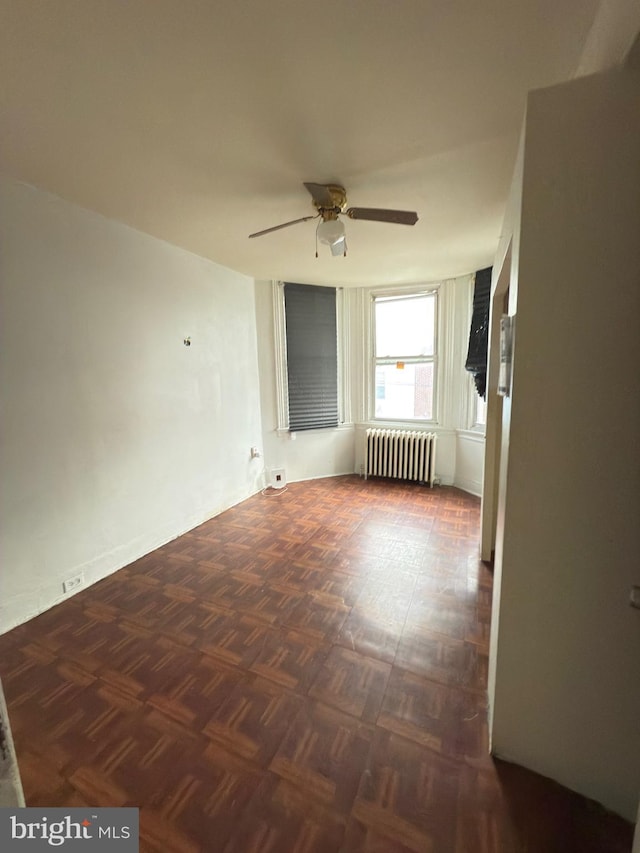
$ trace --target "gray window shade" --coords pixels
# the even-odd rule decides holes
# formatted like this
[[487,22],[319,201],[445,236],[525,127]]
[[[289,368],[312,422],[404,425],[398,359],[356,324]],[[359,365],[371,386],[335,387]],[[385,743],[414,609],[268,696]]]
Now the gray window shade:
[[472,316],[467,359],[465,366],[467,370],[473,374],[477,392],[480,397],[486,398],[486,377],[488,350],[488,339],[492,266],[476,272],[475,279]]
[[336,427],[338,423],[336,309],[336,288],[321,287],[291,283],[284,283],[285,299],[289,412],[289,430],[294,431],[318,428]]

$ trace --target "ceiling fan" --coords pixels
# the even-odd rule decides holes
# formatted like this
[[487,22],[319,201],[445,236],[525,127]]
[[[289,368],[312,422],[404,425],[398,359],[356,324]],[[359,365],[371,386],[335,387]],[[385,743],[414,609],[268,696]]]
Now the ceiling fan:
[[295,224],[317,218],[321,218],[316,230],[316,240],[329,245],[332,255],[337,256],[342,255],[346,256],[346,238],[344,224],[338,217],[343,214],[354,220],[364,220],[413,225],[419,220],[416,212],[374,208],[352,207],[347,208],[346,190],[339,185],[304,182],[304,185],[312,197],[312,203],[318,212],[314,215],[305,216],[250,234],[250,238],[258,237]]

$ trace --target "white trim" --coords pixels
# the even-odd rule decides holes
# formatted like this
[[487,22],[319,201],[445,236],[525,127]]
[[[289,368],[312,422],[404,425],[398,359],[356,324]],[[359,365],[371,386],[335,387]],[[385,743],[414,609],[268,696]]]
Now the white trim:
[[471,374],[467,372],[468,380],[465,386],[465,395],[466,399],[465,412],[465,416],[463,420],[466,430],[480,432],[484,435],[486,424],[479,424],[476,420],[478,397],[473,378]]
[[288,431],[289,426],[288,403],[288,382],[287,363],[286,326],[284,306],[284,282],[273,280],[272,286],[273,317],[275,352],[275,373],[277,401],[277,431]]
[[275,431],[279,438],[290,440],[296,440],[291,437],[299,435],[325,434],[333,432],[341,432],[354,431],[357,426],[353,423],[343,423],[333,427],[322,427],[310,429],[291,431],[288,427],[276,429]]
[[[344,425],[352,424],[351,401],[351,370],[348,356],[351,343],[351,313],[346,288],[336,286],[336,337],[338,372],[337,392],[338,396],[338,427],[331,427],[300,431],[310,433],[340,428]],[[277,401],[277,425],[276,432],[280,438],[289,436],[289,415],[286,322],[284,288],[284,281],[272,280],[272,293],[275,357],[275,378]]]
[[[444,389],[451,389],[455,387],[456,364],[455,351],[456,347],[455,324],[455,296],[453,284],[442,289],[443,298],[438,306],[438,345],[440,358],[439,363],[437,389],[437,408],[434,406],[438,423],[456,424],[457,418],[454,409],[454,400],[452,394],[444,394]],[[443,394],[439,393],[443,388]]]
[[463,368],[466,375],[466,381],[463,385],[463,403],[462,410],[460,414],[460,422],[464,425],[464,429],[470,430],[475,428],[475,417],[476,411],[474,401],[474,397],[476,393],[472,374],[468,372],[464,366],[468,354],[469,338],[469,332],[473,316],[473,300],[475,285],[475,274],[471,274],[469,281],[469,286],[467,290],[467,314],[468,318],[465,342],[466,346],[463,352]]
[[358,375],[360,380],[360,391],[358,403],[357,422],[364,422],[368,420],[369,416],[370,392],[369,388],[370,366],[370,353],[372,349],[372,308],[371,297],[368,291],[364,289],[358,289],[358,316],[360,328]]
[[368,420],[355,423],[356,429],[365,430],[370,428],[375,429],[385,429],[406,430],[418,432],[433,432],[440,436],[455,436],[459,432],[456,429],[446,428],[439,425],[424,421],[399,421],[376,419]]
[[351,476],[355,475],[362,476],[351,470],[346,470],[348,471],[337,472],[329,474],[323,474],[312,476],[306,476],[302,478],[291,479],[287,482],[292,483],[305,482],[320,479],[329,479],[338,477]]
[[453,484],[455,487],[460,489],[477,497],[482,497],[482,482],[469,479],[456,479]]
[[474,428],[470,429],[459,429],[455,431],[456,433],[462,440],[471,441],[484,444],[485,440],[485,433],[478,428]]
[[[444,333],[442,304],[447,302],[444,289],[441,282],[420,282],[412,284],[392,287],[371,287],[363,289],[363,301],[361,313],[364,346],[362,386],[363,390],[363,410],[360,414],[375,427],[390,422],[393,429],[396,423],[400,423],[411,429],[435,427],[442,422],[440,415],[442,407],[443,371],[443,359],[439,343],[448,336]],[[434,351],[432,356],[420,359],[420,363],[434,363],[433,416],[430,420],[422,419],[395,421],[375,418],[375,368],[378,361],[375,352],[375,300],[382,298],[394,298],[428,296],[435,295],[435,308]],[[406,357],[405,362],[411,363],[416,360]]]
[[339,425],[352,424],[352,372],[350,363],[351,343],[351,304],[345,288],[340,286],[336,291],[337,354],[338,364],[338,411]]
[[375,286],[364,288],[365,291],[370,298],[380,298],[388,297],[390,298],[406,296],[415,296],[428,295],[438,291],[443,284],[440,280],[435,282],[419,282],[398,286]]

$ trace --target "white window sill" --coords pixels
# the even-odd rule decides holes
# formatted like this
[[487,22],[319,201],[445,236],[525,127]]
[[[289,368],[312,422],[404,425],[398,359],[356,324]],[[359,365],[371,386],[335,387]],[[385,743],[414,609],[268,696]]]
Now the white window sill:
[[352,423],[344,423],[334,427],[327,427],[302,430],[296,430],[292,431],[287,428],[277,428],[275,431],[279,438],[290,439],[293,435],[322,434],[340,432],[353,431],[356,425]]
[[477,427],[479,428],[463,429],[457,429],[456,434],[465,439],[475,441],[483,444],[485,440],[485,427]]

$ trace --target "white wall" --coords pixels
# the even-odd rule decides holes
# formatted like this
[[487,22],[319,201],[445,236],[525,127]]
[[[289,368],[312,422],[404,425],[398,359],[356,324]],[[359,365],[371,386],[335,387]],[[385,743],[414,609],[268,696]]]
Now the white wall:
[[[0,333],[2,475],[1,484],[2,558],[0,630],[7,630],[61,599],[63,580],[82,571],[89,584],[257,491],[259,462],[249,462],[249,446],[260,443],[261,429],[253,280],[29,187],[3,178],[0,188],[0,231],[2,235]],[[191,336],[192,346],[183,346],[184,337]]]
[[613,72],[530,94],[525,132],[523,180],[518,192],[521,203],[520,242],[514,241],[510,313],[516,313],[513,393],[503,412],[503,479],[501,483],[494,606],[500,617],[492,641],[492,745],[494,752],[550,776],[634,821],[640,787],[640,613],[628,606],[630,584],[639,582],[640,524],[640,486],[637,445],[640,428],[640,240],[640,75]]
[[476,432],[470,431],[458,431],[456,438],[456,469],[454,484],[465,491],[478,496],[482,495],[485,439],[483,433]]
[[[264,459],[265,469],[284,468],[289,481],[351,473],[361,473],[364,455],[364,434],[367,427],[376,424],[367,420],[366,393],[365,387],[368,363],[368,327],[370,288],[346,287],[341,296],[344,300],[344,328],[339,332],[345,364],[343,379],[345,389],[344,424],[337,429],[297,432],[293,441],[285,431],[278,432],[277,382],[275,351],[276,343],[272,282],[258,281],[256,285],[256,314],[260,371]],[[465,430],[469,425],[469,375],[464,369],[467,348],[472,298],[471,275],[443,282],[440,296],[441,332],[439,343],[443,369],[439,377],[441,394],[438,422],[432,429],[438,436],[436,473],[443,484],[454,484],[475,494],[481,493],[483,461],[483,435]],[[394,287],[385,286],[385,293]]]

